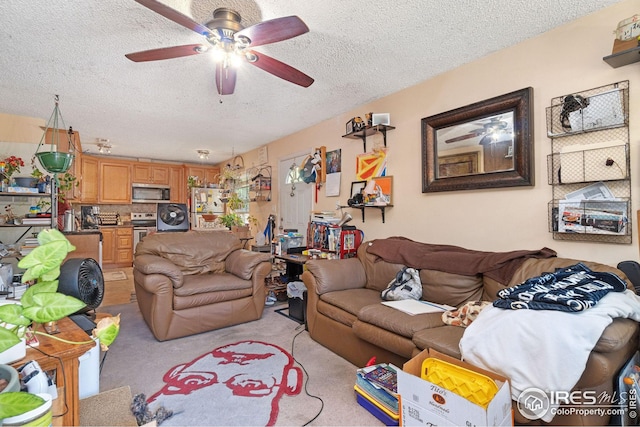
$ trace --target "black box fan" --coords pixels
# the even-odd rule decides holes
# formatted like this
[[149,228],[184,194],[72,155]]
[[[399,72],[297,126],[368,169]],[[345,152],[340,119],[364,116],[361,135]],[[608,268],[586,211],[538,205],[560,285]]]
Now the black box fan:
[[104,294],[104,279],[102,271],[98,263],[93,258],[71,258],[62,264],[58,287],[58,292],[74,297],[84,302],[86,306],[81,312],[85,312],[96,308],[101,304]]

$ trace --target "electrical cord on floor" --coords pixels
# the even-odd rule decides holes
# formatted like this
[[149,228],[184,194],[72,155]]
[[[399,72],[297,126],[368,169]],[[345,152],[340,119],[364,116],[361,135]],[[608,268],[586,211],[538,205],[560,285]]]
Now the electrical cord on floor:
[[309,375],[304,366],[296,359],[294,355],[294,351],[295,339],[302,333],[306,330],[304,324],[302,324],[295,329],[297,330],[303,328],[293,337],[291,347],[291,355],[294,361],[299,365],[306,375],[306,378],[304,384],[305,393],[310,397],[314,398],[320,401],[321,405],[320,409],[316,415],[311,419],[302,426],[307,426],[317,418],[322,413],[324,406],[324,401],[318,396],[313,395],[309,393],[307,389],[307,385],[309,380]]
[[100,363],[99,370],[99,374],[103,373],[102,372],[103,367],[106,357],[108,353],[108,351],[105,351],[101,361]]

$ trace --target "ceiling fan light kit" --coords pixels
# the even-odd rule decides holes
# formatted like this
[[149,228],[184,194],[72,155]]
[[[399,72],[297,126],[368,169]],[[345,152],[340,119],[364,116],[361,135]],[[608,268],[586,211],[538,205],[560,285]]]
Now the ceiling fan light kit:
[[311,77],[292,67],[266,55],[252,50],[254,47],[274,43],[296,37],[310,30],[298,16],[289,16],[261,22],[245,28],[241,23],[241,15],[230,8],[219,8],[214,10],[213,19],[202,25],[194,21],[189,17],[155,0],[135,0],[135,1],[170,20],[200,34],[205,38],[206,44],[194,44],[155,49],[127,54],[127,58],[135,62],[144,62],[182,57],[210,52],[216,62],[216,87],[220,95],[228,95],[234,92],[236,81],[236,67],[246,62],[280,78],[303,87],[308,87],[315,81]]

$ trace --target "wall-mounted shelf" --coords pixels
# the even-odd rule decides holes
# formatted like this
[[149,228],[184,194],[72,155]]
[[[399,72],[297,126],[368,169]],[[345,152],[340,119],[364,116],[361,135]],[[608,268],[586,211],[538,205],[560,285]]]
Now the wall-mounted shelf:
[[337,206],[340,208],[350,208],[357,209],[361,210],[362,216],[362,221],[364,224],[365,220],[365,210],[368,208],[373,208],[378,209],[381,211],[382,223],[385,223],[385,209],[389,207],[393,207],[393,205],[360,205],[354,204],[356,205],[342,206]]
[[603,60],[611,66],[611,67],[616,68],[624,66],[635,63],[640,61],[640,46],[636,47],[603,57]]
[[629,134],[629,80],[616,83],[554,98],[546,109],[547,135],[551,140],[552,153],[547,156],[548,184],[552,187],[553,197],[548,206],[549,231],[555,240],[632,244],[630,143]]
[[366,152],[366,141],[368,136],[371,136],[377,133],[381,133],[383,136],[383,141],[385,148],[387,144],[387,131],[395,129],[395,127],[387,125],[376,125],[374,126],[366,126],[364,129],[347,134],[343,135],[342,138],[355,139],[362,139],[363,143],[364,152]]

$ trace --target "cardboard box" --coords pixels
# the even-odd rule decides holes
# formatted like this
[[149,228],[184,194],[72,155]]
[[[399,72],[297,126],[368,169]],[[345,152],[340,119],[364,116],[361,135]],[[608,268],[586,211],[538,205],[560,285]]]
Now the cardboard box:
[[[509,383],[507,379],[494,373],[479,368],[432,350],[425,350],[404,364],[402,371],[398,370],[398,392],[400,396],[400,419],[403,426],[513,426],[511,393]],[[495,380],[498,390],[489,404],[484,408],[452,392],[421,378],[422,362],[429,357],[439,359],[485,375]]]

